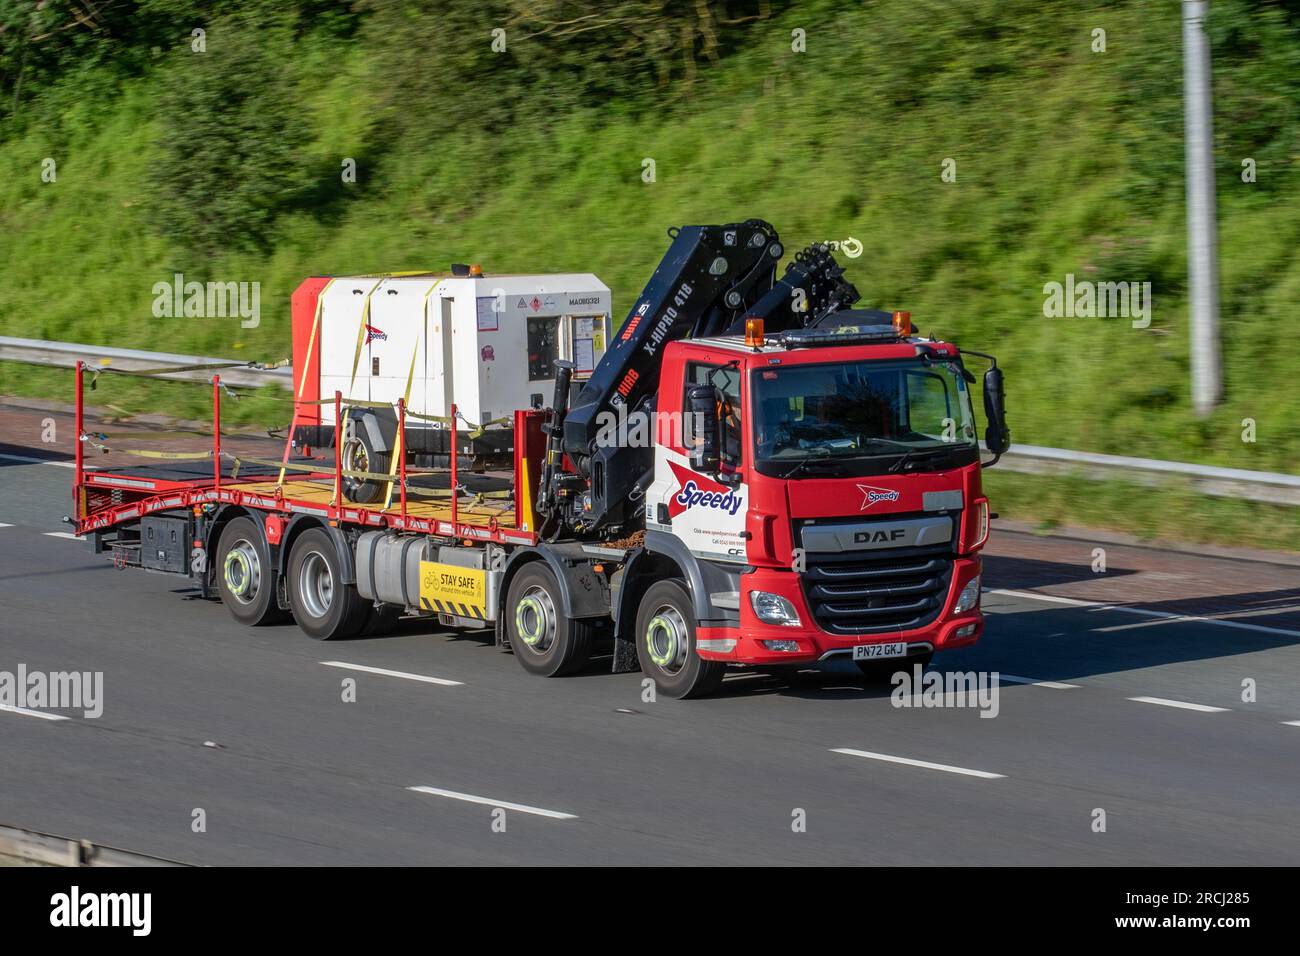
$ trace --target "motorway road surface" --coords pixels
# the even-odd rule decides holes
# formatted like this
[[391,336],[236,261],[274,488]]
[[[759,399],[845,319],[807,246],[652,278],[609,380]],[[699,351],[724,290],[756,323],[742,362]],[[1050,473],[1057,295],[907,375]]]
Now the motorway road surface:
[[[184,578],[115,569],[64,532],[71,471],[56,451],[6,433],[0,455],[0,671],[103,671],[103,717],[56,720],[0,710],[0,822],[197,864],[1300,864],[1300,592],[1297,567],[1106,546],[1107,572],[1092,571],[1094,543],[996,532],[985,562],[987,631],[979,646],[936,657],[935,670],[1001,672],[997,717],[981,718],[978,708],[896,709],[887,684],[866,685],[851,665],[824,666],[784,678],[738,670],[713,700],[645,702],[639,674],[610,675],[604,659],[576,677],[548,681],[531,676],[488,641],[408,620],[393,636],[319,644],[289,625],[253,630],[236,626],[220,604],[196,599]],[[341,700],[345,679],[356,680],[356,702]],[[505,832],[493,831],[494,809],[504,807]],[[1256,699],[1243,701],[1243,682],[1254,682]],[[1093,831],[1098,809],[1105,811],[1105,832]],[[191,826],[201,807],[206,831]]]

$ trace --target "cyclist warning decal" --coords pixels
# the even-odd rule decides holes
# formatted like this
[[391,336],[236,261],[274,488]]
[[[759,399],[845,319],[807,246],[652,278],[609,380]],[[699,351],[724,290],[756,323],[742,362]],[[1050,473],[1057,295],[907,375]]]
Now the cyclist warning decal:
[[425,609],[482,620],[486,619],[486,574],[485,570],[434,562],[421,561],[420,566],[420,603]]

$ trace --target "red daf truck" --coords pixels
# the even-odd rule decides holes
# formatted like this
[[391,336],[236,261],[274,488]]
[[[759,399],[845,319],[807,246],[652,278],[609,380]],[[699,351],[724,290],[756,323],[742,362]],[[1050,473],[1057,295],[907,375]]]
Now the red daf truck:
[[980,555],[991,521],[980,472],[1008,448],[1001,372],[990,355],[982,387],[989,462],[981,463],[970,373],[957,346],[915,334],[908,313],[851,308],[859,296],[825,245],[809,246],[777,277],[783,247],[770,224],[749,222],[672,229],[670,249],[619,329],[608,335],[608,293],[593,276],[491,276],[476,267],[453,267],[452,275],[308,279],[294,296],[295,419],[280,461],[231,459],[215,428],[211,462],[84,470],[78,443],[74,525],[120,565],[189,575],[206,596],[219,596],[237,621],[256,626],[289,616],[319,640],[379,631],[405,613],[489,634],[531,673],[554,677],[582,668],[596,647],[610,648],[615,672],[642,670],[669,697],[698,697],[716,689],[728,665],[797,665],[843,657],[871,669],[928,660],[934,652],[974,643],[981,634]]

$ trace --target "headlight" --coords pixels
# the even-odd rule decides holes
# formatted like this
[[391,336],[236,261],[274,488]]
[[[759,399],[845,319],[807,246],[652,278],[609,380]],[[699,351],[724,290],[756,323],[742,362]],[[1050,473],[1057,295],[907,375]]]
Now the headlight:
[[795,609],[789,600],[779,595],[761,591],[751,591],[751,604],[755,614],[759,620],[765,623],[786,626],[800,626],[800,620]]
[[976,575],[962,590],[953,609],[954,615],[968,612],[976,607],[979,600],[981,579],[980,575]]

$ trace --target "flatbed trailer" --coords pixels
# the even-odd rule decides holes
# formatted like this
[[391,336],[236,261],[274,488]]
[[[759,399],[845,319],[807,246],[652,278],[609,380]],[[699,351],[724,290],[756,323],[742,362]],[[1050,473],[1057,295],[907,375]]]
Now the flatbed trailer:
[[[470,503],[464,507],[450,490],[458,486],[457,428],[450,429],[449,490],[440,496],[436,487],[419,487],[418,476],[434,478],[441,472],[408,473],[405,456],[395,456],[393,472],[385,477],[397,491],[396,505],[391,496],[382,503],[344,502],[342,454],[336,445],[331,468],[313,468],[308,462],[317,460],[295,456],[292,426],[280,464],[260,459],[246,460],[223,451],[221,425],[222,383],[218,372],[212,378],[213,428],[212,465],[204,467],[191,455],[147,467],[87,469],[85,465],[84,362],[75,363],[74,427],[78,436],[74,457],[74,520],[78,534],[99,533],[124,521],[175,508],[217,503],[326,518],[333,524],[345,523],[500,543],[535,544],[538,536],[527,529],[535,522],[526,495],[506,508],[485,503],[481,493],[467,492]],[[526,473],[528,454],[541,458],[541,411],[515,412],[515,472],[485,475],[513,485],[515,476]],[[344,410],[350,404],[336,391],[334,403],[336,432],[342,435]],[[406,445],[405,400],[395,402],[401,444]],[[451,419],[456,420],[457,408],[452,405]]]
[[[289,436],[281,465],[265,460],[248,461],[223,450],[220,435],[222,384],[218,373],[212,379],[214,436],[210,466],[189,458],[139,466],[87,468],[85,464],[84,364],[75,364],[74,428],[79,436],[74,463],[74,525],[78,535],[91,535],[96,553],[112,551],[119,567],[138,565],[150,570],[175,570],[177,554],[146,556],[143,543],[120,535],[150,516],[165,516],[199,524],[188,540],[186,567],[190,569],[205,594],[213,589],[206,556],[220,515],[235,512],[261,515],[272,546],[289,546],[296,531],[317,527],[356,532],[376,530],[415,534],[465,545],[495,545],[504,549],[535,546],[539,543],[527,475],[537,475],[544,452],[540,410],[520,410],[514,414],[515,471],[466,473],[457,452],[457,430],[451,429],[450,467],[445,471],[408,472],[404,458],[398,458],[390,479],[395,492],[386,501],[368,503],[346,501],[342,492],[345,473],[337,447],[330,468],[321,467],[318,460],[294,455],[293,439]],[[334,400],[340,435],[347,402],[338,392]],[[402,400],[396,410],[402,442],[407,428]]]

